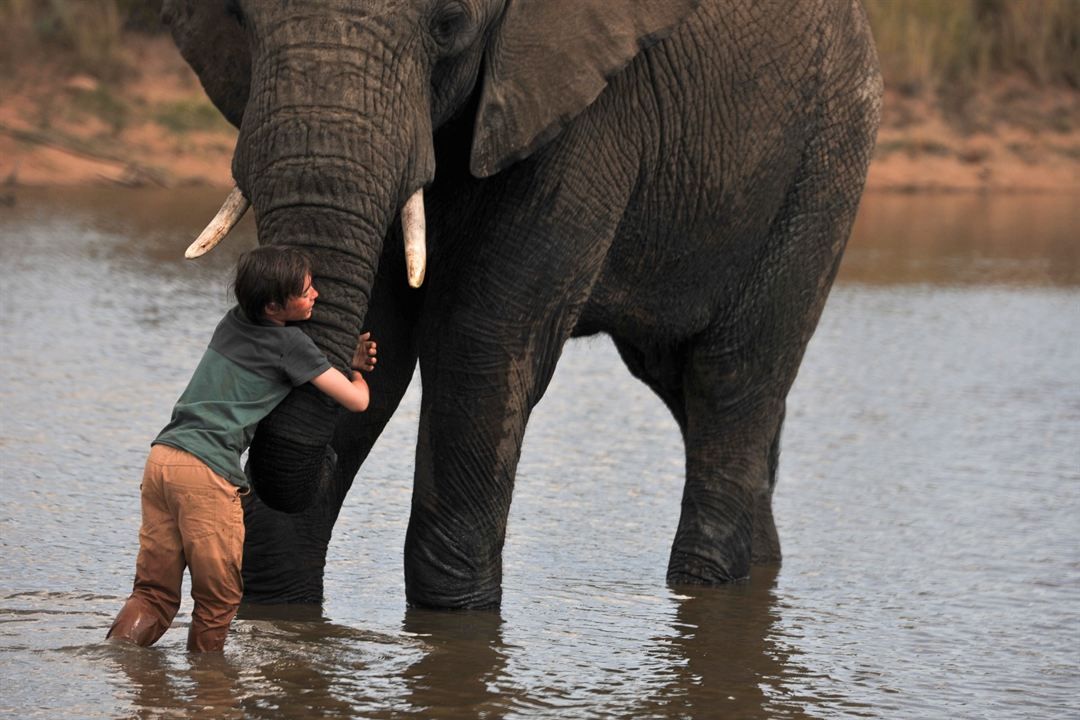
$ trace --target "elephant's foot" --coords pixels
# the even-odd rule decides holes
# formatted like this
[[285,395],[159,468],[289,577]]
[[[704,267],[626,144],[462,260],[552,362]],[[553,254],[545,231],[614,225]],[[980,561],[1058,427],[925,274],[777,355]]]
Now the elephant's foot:
[[751,565],[779,564],[781,557],[780,544],[769,500],[758,500],[754,511],[752,528],[743,528],[741,523],[721,534],[714,529],[687,529],[685,520],[670,557],[667,580],[670,585],[712,585],[729,583],[745,579],[749,576]]
[[749,577],[750,569],[749,553],[742,553],[743,557],[737,558],[719,556],[715,553],[705,554],[672,549],[667,575],[667,583],[672,586],[685,585],[719,585],[743,580]]
[[778,564],[782,558],[779,538],[771,507],[771,499],[759,499],[755,509],[752,539],[752,564],[757,565]]
[[405,563],[405,587],[409,606],[421,608],[482,610],[497,609],[501,602],[501,558],[497,555],[486,563],[480,560],[483,556],[479,552],[449,551],[441,544],[410,536],[406,540]]
[[410,608],[434,610],[499,610],[501,603],[501,592],[479,591],[467,588],[440,588],[407,586],[406,593],[407,604]]
[[269,577],[260,574],[244,572],[245,588],[243,598],[243,603],[258,605],[310,605],[320,607],[324,599],[322,579],[322,575],[306,577],[296,581],[283,577],[279,574]]
[[501,601],[501,573],[495,581],[474,578],[469,574],[463,574],[451,568],[426,565],[421,567],[412,566],[406,561],[405,585],[407,601],[410,607],[421,608],[460,610],[491,610],[499,608]]
[[750,513],[740,513],[739,517],[721,521],[711,517],[692,513],[685,504],[672,547],[671,559],[667,563],[667,582],[671,585],[718,585],[743,580],[750,576],[751,560],[751,522]]
[[414,578],[406,580],[406,597],[409,607],[428,609],[457,610],[498,610],[501,603],[501,589],[480,588],[456,585],[449,585],[433,582],[425,582]]

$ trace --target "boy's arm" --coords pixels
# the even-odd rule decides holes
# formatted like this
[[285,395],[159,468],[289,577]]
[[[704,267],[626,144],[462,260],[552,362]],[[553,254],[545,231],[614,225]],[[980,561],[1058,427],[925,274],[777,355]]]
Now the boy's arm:
[[357,347],[350,364],[354,372],[351,381],[342,373],[334,368],[328,369],[311,381],[315,387],[335,400],[349,410],[355,412],[364,412],[370,403],[370,393],[361,371],[371,372],[377,361],[377,345],[375,341],[370,340],[370,332],[365,332],[359,338]]
[[369,404],[370,398],[368,386],[360,372],[355,372],[352,381],[335,368],[330,368],[310,381],[314,386],[352,412],[362,412],[366,410]]

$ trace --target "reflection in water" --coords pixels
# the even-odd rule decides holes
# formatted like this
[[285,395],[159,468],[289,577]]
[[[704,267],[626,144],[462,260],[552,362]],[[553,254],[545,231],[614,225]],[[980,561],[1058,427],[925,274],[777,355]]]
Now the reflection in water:
[[[86,652],[109,665],[112,685],[122,688],[136,717],[159,717],[172,711],[227,718],[390,717],[406,714],[421,717],[502,718],[509,699],[495,689],[506,663],[501,634],[502,618],[498,613],[478,612],[455,613],[407,609],[400,636],[385,636],[336,624],[324,616],[319,605],[243,605],[233,632],[224,654],[190,654],[168,647],[143,648],[117,643],[98,643]],[[398,657],[381,668],[380,664],[386,655]]]
[[325,617],[319,605],[263,605],[243,604],[238,615],[237,640],[232,652],[245,663],[243,706],[246,717],[285,718],[320,717],[357,717],[372,700],[363,678],[378,671],[371,661],[372,648],[401,646],[398,639],[338,624]]
[[422,638],[427,646],[426,655],[403,672],[411,709],[422,717],[503,718],[506,711],[506,699],[495,690],[496,680],[502,675],[506,662],[501,630],[503,622],[499,612],[452,612],[408,609],[402,627],[405,633]]
[[175,713],[189,713],[218,718],[243,718],[245,714],[241,706],[240,676],[241,668],[229,655],[216,653],[175,655],[156,648],[143,648],[129,644],[106,643],[100,652],[103,660],[114,671],[110,673],[115,685],[119,685],[130,699],[132,715],[139,718],[156,718]]
[[874,284],[957,284],[996,283],[1080,286],[1080,243],[1076,232],[1080,225],[1080,198],[1064,195],[1033,196],[941,195],[936,196],[871,194],[864,197],[838,277],[838,283],[855,282]]
[[142,648],[118,643],[103,643],[102,655],[117,672],[111,674],[129,695],[136,717],[158,717],[171,711],[215,718],[354,717],[359,713],[349,694],[352,683],[342,672],[363,672],[362,665],[358,664],[357,648],[372,640],[386,640],[330,622],[317,606],[243,606],[234,625],[234,632],[224,653],[183,653],[167,647]]
[[[135,717],[159,717],[173,713],[224,718],[394,717],[404,714],[427,718],[503,718],[509,699],[494,689],[505,665],[501,634],[502,619],[498,613],[407,610],[402,626],[403,637],[385,637],[335,624],[323,616],[319,606],[256,606],[244,604],[225,653],[190,654],[167,648],[144,648],[118,643],[100,643],[85,652],[107,663],[112,684],[123,689]],[[377,655],[402,651],[413,660],[379,669]],[[370,682],[376,673],[382,673],[383,688]],[[373,655],[363,649],[374,644],[382,649]]]
[[786,693],[783,686],[786,677],[806,675],[805,669],[796,666],[790,651],[776,642],[776,625],[779,615],[775,590],[779,566],[755,567],[750,581],[725,587],[680,586],[674,637],[655,638],[656,654],[677,671],[673,680],[658,696],[641,705],[635,717],[725,717],[749,719],[783,717],[806,718],[797,700]]

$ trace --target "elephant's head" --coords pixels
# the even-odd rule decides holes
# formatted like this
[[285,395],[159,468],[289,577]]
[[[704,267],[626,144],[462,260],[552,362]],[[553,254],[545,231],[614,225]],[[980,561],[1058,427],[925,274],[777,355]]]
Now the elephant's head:
[[[259,242],[297,245],[311,251],[320,300],[306,329],[335,366],[345,369],[363,323],[384,242],[402,244],[400,233],[389,233],[407,200],[436,176],[433,130],[467,108],[475,108],[469,167],[476,177],[490,176],[539,149],[600,94],[609,77],[626,65],[643,47],[664,37],[698,4],[693,0],[164,0],[163,15],[184,57],[195,69],[212,101],[240,131],[233,163],[234,181],[255,210]],[[300,510],[308,500],[338,416],[331,402],[310,388],[300,388],[260,425],[251,454],[251,467],[264,502],[285,510]],[[283,491],[268,499],[267,487]]]

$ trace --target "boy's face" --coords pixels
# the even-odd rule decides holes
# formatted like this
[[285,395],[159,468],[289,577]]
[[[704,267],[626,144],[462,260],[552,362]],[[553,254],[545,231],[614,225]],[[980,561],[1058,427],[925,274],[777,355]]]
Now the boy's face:
[[266,306],[265,315],[267,320],[276,325],[283,325],[288,322],[294,322],[306,320],[311,317],[313,307],[318,294],[312,283],[311,274],[306,274],[304,282],[304,288],[299,296],[291,296],[283,307],[273,303]]

